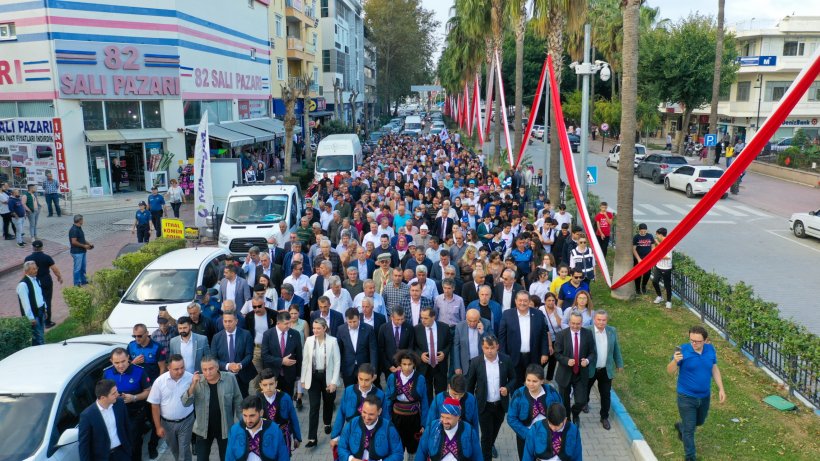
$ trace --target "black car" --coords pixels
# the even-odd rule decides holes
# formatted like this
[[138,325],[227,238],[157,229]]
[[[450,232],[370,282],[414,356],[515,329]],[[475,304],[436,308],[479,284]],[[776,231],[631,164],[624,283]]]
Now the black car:
[[579,153],[580,151],[580,137],[574,134],[568,134],[569,142],[571,147],[571,151],[574,153]]

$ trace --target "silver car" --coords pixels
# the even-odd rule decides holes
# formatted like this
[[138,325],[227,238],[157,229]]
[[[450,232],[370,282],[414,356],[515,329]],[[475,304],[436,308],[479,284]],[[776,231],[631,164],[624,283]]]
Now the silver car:
[[654,153],[646,156],[638,165],[636,173],[639,178],[650,178],[656,184],[662,183],[666,175],[671,172],[680,167],[689,164],[684,156],[671,154]]

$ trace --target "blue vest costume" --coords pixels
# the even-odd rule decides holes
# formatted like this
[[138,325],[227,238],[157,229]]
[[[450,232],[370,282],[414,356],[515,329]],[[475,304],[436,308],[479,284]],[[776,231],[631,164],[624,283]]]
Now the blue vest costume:
[[[461,421],[469,423],[474,429],[478,430],[478,413],[477,402],[475,396],[468,392],[460,399],[461,409]],[[428,417],[425,426],[427,430],[433,422],[439,420],[441,414],[441,410],[445,399],[450,397],[447,391],[439,393],[435,396],[428,412]]]
[[[404,449],[399,435],[394,426],[390,423],[389,419],[379,418],[369,439],[368,456],[368,461],[403,461]],[[351,455],[356,458],[363,459],[365,437],[367,429],[361,417],[356,416],[346,425],[342,431],[338,447],[338,460],[347,461]]]
[[[426,421],[429,408],[429,404],[426,397],[426,382],[424,376],[415,370],[411,382],[411,388],[409,400],[419,405],[419,414],[422,422]],[[408,403],[397,400],[398,395],[396,387],[396,382],[400,371],[388,375],[385,393],[387,401],[386,415],[393,415],[393,407],[397,402],[401,404],[406,404]]]
[[567,420],[561,433],[561,445],[560,450],[556,454],[552,444],[552,440],[555,433],[550,429],[546,420],[542,420],[531,428],[526,439],[522,461],[535,461],[539,459],[550,459],[556,455],[562,461],[582,461],[582,445],[579,430],[575,425]]
[[[446,438],[446,434],[440,420],[436,420],[425,430],[420,441],[419,448],[416,454],[415,461],[441,461],[443,450]],[[475,429],[468,423],[460,421],[455,435],[458,451],[458,460],[483,461],[477,427]]]
[[[529,426],[534,418],[532,412],[535,401],[530,394],[526,386],[522,386],[514,392],[510,402],[507,417],[507,422],[519,438],[526,439],[529,432]],[[545,395],[539,398],[545,411],[544,416],[552,403],[564,403],[559,393],[551,385],[543,385]]]
[[[364,399],[361,393],[358,389],[358,385],[352,385],[345,388],[341,402],[335,419],[332,426],[331,438],[335,438],[339,437],[345,424],[360,414],[360,409]],[[384,406],[385,396],[384,392],[379,388],[372,384],[372,389],[368,392],[368,396],[375,394],[379,399],[382,407]]]
[[274,401],[270,405],[265,397],[263,417],[267,420],[271,420],[279,426],[288,447],[292,446],[291,439],[294,438],[301,442],[302,438],[297,414],[291,398],[289,395],[283,392],[277,392],[274,396]]
[[[262,421],[260,448],[260,456],[263,461],[290,461],[290,456],[289,451],[285,444],[282,433],[277,425],[269,421]],[[225,459],[228,461],[246,461],[250,452],[249,444],[250,434],[246,429],[244,423],[240,422],[233,425],[229,432]]]

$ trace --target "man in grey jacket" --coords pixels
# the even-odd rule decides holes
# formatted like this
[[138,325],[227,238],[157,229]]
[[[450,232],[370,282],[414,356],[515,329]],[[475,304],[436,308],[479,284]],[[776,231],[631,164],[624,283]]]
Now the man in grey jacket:
[[210,354],[210,349],[207,337],[193,332],[192,329],[192,321],[190,317],[184,316],[177,319],[177,327],[179,335],[171,339],[169,343],[169,355],[179,354],[183,357],[185,364],[185,370],[192,373],[201,371],[200,366],[201,360]]
[[202,374],[198,372],[193,375],[191,384],[187,391],[182,395],[181,399],[184,406],[194,405],[195,419],[193,426],[193,432],[196,436],[196,446],[197,460],[209,460],[213,440],[217,441],[220,459],[224,461],[227,447],[228,434],[231,426],[241,418],[241,406],[242,396],[235,377],[232,373],[219,371],[218,361],[214,357],[206,356],[201,361]]
[[[611,426],[608,419],[611,402],[610,393],[612,380],[615,376],[615,370],[623,371],[624,365],[615,328],[608,325],[608,313],[604,310],[597,310],[594,315],[594,326],[586,327],[593,332],[597,354],[596,363],[588,367],[589,373],[589,383],[587,389],[588,396],[593,385],[597,380],[601,401],[600,420],[604,429],[610,430]],[[583,410],[588,412],[588,406]]]
[[481,345],[483,336],[491,331],[490,321],[486,319],[481,318],[480,313],[477,309],[471,309],[466,312],[466,320],[460,322],[455,326],[453,342],[453,368],[456,374],[468,375],[470,363],[472,359],[482,354],[482,347]]

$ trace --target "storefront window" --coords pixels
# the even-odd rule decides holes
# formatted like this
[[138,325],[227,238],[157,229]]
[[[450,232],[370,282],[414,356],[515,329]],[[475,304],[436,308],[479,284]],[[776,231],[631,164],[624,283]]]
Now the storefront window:
[[199,123],[204,112],[208,111],[208,123],[219,123],[233,120],[231,102],[230,100],[218,100],[216,101],[184,101],[184,119],[186,125],[195,125]]
[[83,101],[81,104],[83,113],[84,127],[87,130],[105,130],[105,119],[103,109],[103,101]]
[[161,128],[162,125],[160,109],[160,101],[142,101],[143,128]]
[[140,106],[139,101],[105,101],[106,128],[110,130],[115,129],[137,129],[141,128],[140,113]]
[[90,188],[89,195],[94,196],[107,195],[111,194],[111,186],[109,174],[109,167],[107,151],[107,146],[88,146],[87,162],[89,173],[89,184]]
[[54,117],[54,106],[53,101],[49,100],[40,101],[0,102],[0,118],[14,118],[19,117],[42,118]]

